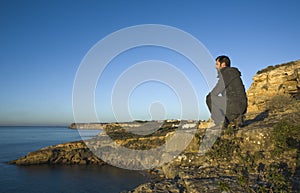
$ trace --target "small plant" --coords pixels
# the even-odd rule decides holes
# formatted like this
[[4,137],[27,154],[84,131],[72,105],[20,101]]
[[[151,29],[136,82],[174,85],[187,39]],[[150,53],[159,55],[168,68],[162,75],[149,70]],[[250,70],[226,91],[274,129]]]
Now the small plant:
[[240,172],[240,175],[238,175],[238,181],[240,186],[243,187],[248,187],[249,185],[249,173],[247,169],[248,168],[242,168]]
[[218,182],[219,188],[221,191],[227,191],[225,192],[230,191],[230,189],[228,185],[224,182],[222,181],[220,181]]
[[226,129],[225,128],[224,134],[232,137],[233,136],[234,136],[236,130],[234,129],[236,129],[234,125],[231,123],[230,123]]
[[268,66],[267,68],[260,70],[256,73],[257,75],[260,74],[273,70],[275,67],[273,66]]
[[269,167],[269,169],[267,179],[271,185],[270,188],[273,192],[289,192],[293,191],[291,189],[291,172],[286,163],[272,163]]
[[267,67],[267,68],[261,70],[256,73],[256,74],[260,74],[271,71],[272,70],[276,68],[278,68],[284,66],[290,66],[295,64],[295,61],[292,61],[287,63],[281,64],[280,64],[273,66],[272,65]]

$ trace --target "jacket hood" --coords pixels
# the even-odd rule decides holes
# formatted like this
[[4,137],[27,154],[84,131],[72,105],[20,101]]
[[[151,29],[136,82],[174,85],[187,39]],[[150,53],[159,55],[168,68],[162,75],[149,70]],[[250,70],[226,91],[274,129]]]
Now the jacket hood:
[[224,81],[228,83],[232,81],[234,79],[241,76],[241,74],[239,70],[237,68],[233,67],[226,67],[222,68],[219,72],[219,77],[224,79]]

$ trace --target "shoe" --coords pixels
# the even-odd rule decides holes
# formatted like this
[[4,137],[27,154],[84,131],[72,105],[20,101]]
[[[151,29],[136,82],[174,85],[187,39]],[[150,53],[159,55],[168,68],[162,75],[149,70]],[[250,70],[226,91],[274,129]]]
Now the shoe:
[[220,127],[221,127],[222,130],[224,130],[228,128],[229,124],[229,122],[227,120],[223,122]]
[[244,115],[240,115],[233,121],[235,126],[236,127],[242,127],[244,123]]

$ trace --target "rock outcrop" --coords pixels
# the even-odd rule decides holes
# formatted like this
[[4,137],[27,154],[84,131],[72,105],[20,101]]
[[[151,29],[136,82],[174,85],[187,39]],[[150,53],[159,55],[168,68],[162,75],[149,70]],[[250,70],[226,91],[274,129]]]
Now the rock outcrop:
[[258,71],[256,75],[253,78],[253,82],[251,86],[247,91],[248,101],[248,112],[255,112],[264,111],[269,100],[273,97],[277,95],[289,95],[295,98],[300,99],[300,60],[295,61],[284,64],[274,66],[270,66],[262,70]]
[[10,164],[25,165],[38,165],[42,164],[57,165],[85,165],[87,164],[102,165],[106,163],[101,160],[88,149],[84,141],[77,141],[75,142],[71,142],[52,146],[43,148],[37,151],[28,153],[29,154],[16,160],[11,161]]
[[279,109],[270,111],[268,115],[262,116],[258,114],[252,119],[248,119],[245,126],[236,131],[231,126],[219,137],[210,150],[203,155],[198,147],[203,143],[203,136],[213,136],[218,132],[203,129],[199,127],[195,138],[184,152],[175,158],[172,162],[164,164],[161,168],[156,168],[153,172],[162,177],[162,180],[146,183],[129,192],[132,193],[138,193],[147,192],[151,193],[158,192],[184,192],[190,193],[207,192],[292,192],[299,192],[300,182],[300,133],[300,101],[293,101],[288,106],[289,111],[282,111]]
[[[180,123],[184,130],[188,130],[191,124],[194,128],[198,126],[198,121],[189,121],[167,120],[165,121],[139,121],[128,123],[111,123],[99,124],[105,131],[92,139],[88,140],[65,143],[43,148],[37,151],[28,153],[27,155],[16,160],[9,162],[10,164],[25,165],[47,164],[52,165],[59,164],[64,165],[82,165],[89,164],[102,165],[106,163],[99,158],[99,154],[95,156],[95,152],[99,152],[105,156],[106,161],[111,160],[124,160],[123,157],[116,157],[116,154],[111,153],[116,149],[115,143],[124,147],[137,150],[144,150],[158,147],[164,144],[169,136],[173,134],[176,129],[178,129]],[[119,167],[129,168],[131,164],[140,165],[141,160],[137,159],[125,161]]]

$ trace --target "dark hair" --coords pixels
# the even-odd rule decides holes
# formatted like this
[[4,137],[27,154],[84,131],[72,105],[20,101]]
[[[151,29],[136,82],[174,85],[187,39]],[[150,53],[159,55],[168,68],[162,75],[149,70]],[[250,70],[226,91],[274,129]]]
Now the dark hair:
[[219,61],[221,65],[223,62],[224,62],[227,67],[230,67],[231,66],[231,62],[228,56],[222,55],[220,57],[219,55],[216,59],[216,61]]

